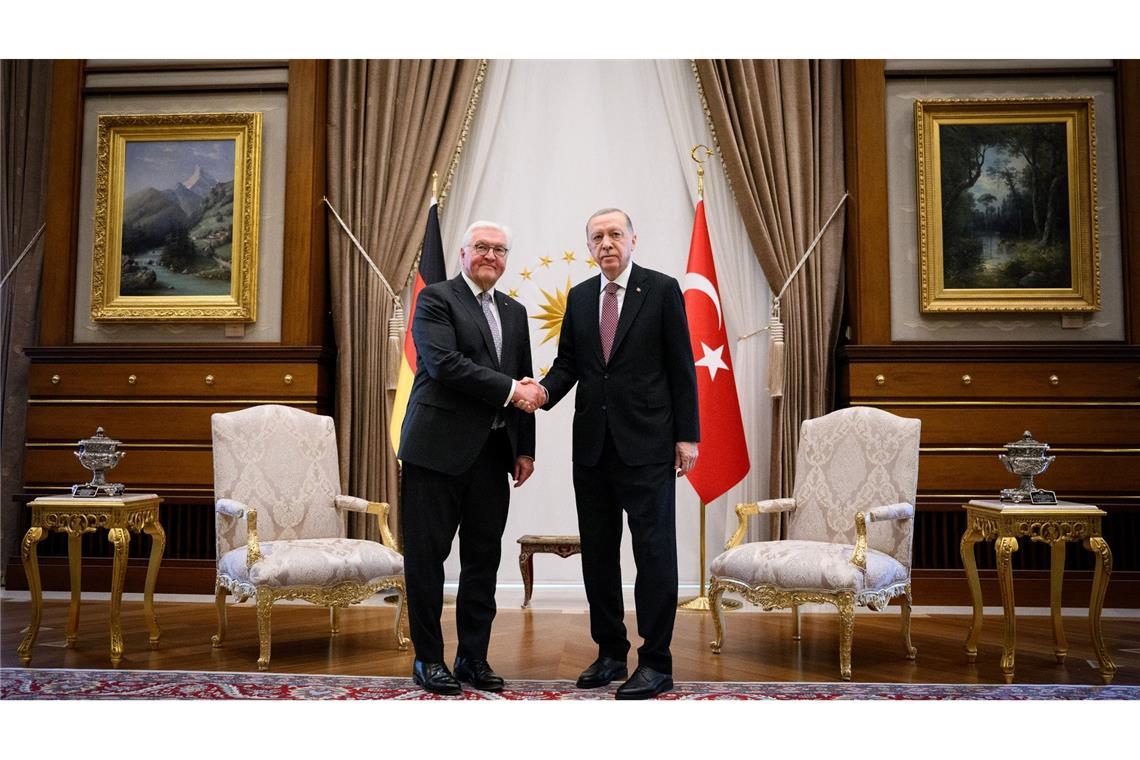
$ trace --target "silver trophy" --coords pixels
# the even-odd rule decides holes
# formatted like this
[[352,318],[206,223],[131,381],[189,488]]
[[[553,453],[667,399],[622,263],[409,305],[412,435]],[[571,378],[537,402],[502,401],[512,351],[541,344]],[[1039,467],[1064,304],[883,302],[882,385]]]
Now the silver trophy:
[[1033,439],[1030,431],[1025,431],[1022,439],[1005,445],[1006,453],[1000,454],[999,458],[1009,472],[1021,477],[1020,488],[1001,489],[1000,500],[1015,503],[1026,502],[1037,505],[1057,505],[1057,500],[1055,492],[1037,488],[1033,481],[1034,476],[1042,474],[1054,460],[1056,456],[1046,456],[1049,445]]
[[125,454],[115,449],[122,442],[106,437],[102,427],[98,427],[95,436],[78,441],[79,450],[74,453],[83,467],[93,472],[93,477],[90,483],[71,486],[72,495],[78,497],[119,496],[124,492],[124,485],[120,483],[106,483],[105,472],[114,468]]

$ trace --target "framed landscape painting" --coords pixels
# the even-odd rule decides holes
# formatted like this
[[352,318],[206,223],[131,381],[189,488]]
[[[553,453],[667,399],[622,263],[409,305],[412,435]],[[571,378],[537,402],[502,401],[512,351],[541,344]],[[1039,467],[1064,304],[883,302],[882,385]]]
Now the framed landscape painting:
[[1100,271],[1096,201],[1095,128],[1092,98],[1034,98],[990,100],[919,100],[915,102],[921,301],[922,312],[1092,312],[1100,309]]
[[94,252],[91,311],[95,321],[252,322],[256,320],[261,113],[106,115],[98,117]]

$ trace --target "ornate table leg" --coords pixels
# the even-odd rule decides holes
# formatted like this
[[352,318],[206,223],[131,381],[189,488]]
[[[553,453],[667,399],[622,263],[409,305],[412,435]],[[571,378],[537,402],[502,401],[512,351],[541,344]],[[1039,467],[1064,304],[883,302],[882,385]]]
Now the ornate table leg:
[[974,550],[974,546],[982,537],[981,531],[974,527],[968,527],[962,537],[960,544],[960,553],[972,599],[973,611],[973,617],[964,647],[968,662],[975,662],[977,654],[977,644],[983,621],[983,603]]
[[1112,568],[1112,556],[1107,542],[1100,536],[1086,538],[1083,543],[1084,547],[1096,555],[1093,586],[1089,607],[1089,619],[1091,636],[1100,666],[1100,674],[1105,684],[1109,684],[1113,679],[1116,668],[1104,645],[1101,632],[1100,618],[1108,583]]
[[999,584],[1002,598],[1004,618],[1003,647],[1001,662],[1001,667],[1006,683],[1012,683],[1014,675],[1016,630],[1015,621],[1015,606],[1011,556],[1018,548],[1018,541],[1016,537],[1004,536],[996,539],[996,548]]
[[122,657],[123,643],[121,624],[121,599],[125,580],[128,549],[130,538],[129,531],[124,528],[111,528],[108,532],[108,540],[114,545],[114,552],[110,606],[110,628],[111,650],[110,655],[112,667],[118,667]]
[[520,553],[519,560],[520,570],[524,586],[524,601],[522,605],[524,609],[529,607],[532,595],[533,587],[533,552],[528,548],[523,548]]
[[30,665],[31,651],[36,639],[42,616],[42,591],[38,569],[37,544],[45,538],[45,529],[34,525],[26,533],[21,544],[21,559],[28,582],[32,605],[31,618],[28,628],[18,648],[18,654],[24,666]]
[[69,531],[67,536],[70,585],[70,602],[68,623],[66,633],[66,644],[67,648],[73,648],[77,642],[77,635],[80,612],[81,588],[81,533]]
[[1056,661],[1063,664],[1067,655],[1068,646],[1064,632],[1061,612],[1062,600],[1062,589],[1066,550],[1066,541],[1057,539],[1051,546],[1050,586],[1050,603]]
[[143,530],[152,537],[152,542],[144,591],[144,616],[149,627],[149,644],[152,649],[158,646],[160,632],[153,606],[153,597],[160,565],[165,545],[165,532],[157,519],[152,522],[145,524]]

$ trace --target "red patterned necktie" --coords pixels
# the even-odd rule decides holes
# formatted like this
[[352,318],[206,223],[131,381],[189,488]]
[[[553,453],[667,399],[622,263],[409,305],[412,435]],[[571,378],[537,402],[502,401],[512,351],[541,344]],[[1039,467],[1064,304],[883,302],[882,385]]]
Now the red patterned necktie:
[[600,332],[604,358],[608,364],[613,344],[618,320],[618,304],[616,295],[619,285],[614,282],[610,282],[606,285],[602,303],[600,326]]

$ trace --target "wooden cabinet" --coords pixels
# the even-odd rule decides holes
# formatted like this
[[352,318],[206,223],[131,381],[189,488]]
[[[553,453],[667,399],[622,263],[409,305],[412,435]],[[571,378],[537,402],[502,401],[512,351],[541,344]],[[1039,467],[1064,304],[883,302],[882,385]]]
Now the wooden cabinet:
[[[89,481],[91,473],[80,466],[73,454],[77,442],[103,427],[105,434],[122,442],[120,449],[125,455],[118,466],[107,475],[109,481],[124,484],[130,492],[156,492],[164,498],[161,519],[167,530],[167,557],[177,562],[165,563],[159,590],[210,593],[213,574],[213,480],[210,415],[267,403],[285,404],[321,414],[331,414],[332,352],[319,348],[179,346],[176,351],[170,347],[119,346],[30,347],[27,352],[31,360],[23,489],[29,497],[66,492],[72,484]],[[52,537],[41,547],[45,588],[66,588],[66,544]],[[109,559],[107,543],[84,537],[84,557]],[[9,586],[19,588],[24,581],[17,556],[8,566]],[[98,561],[94,563],[94,584],[102,583]]]

